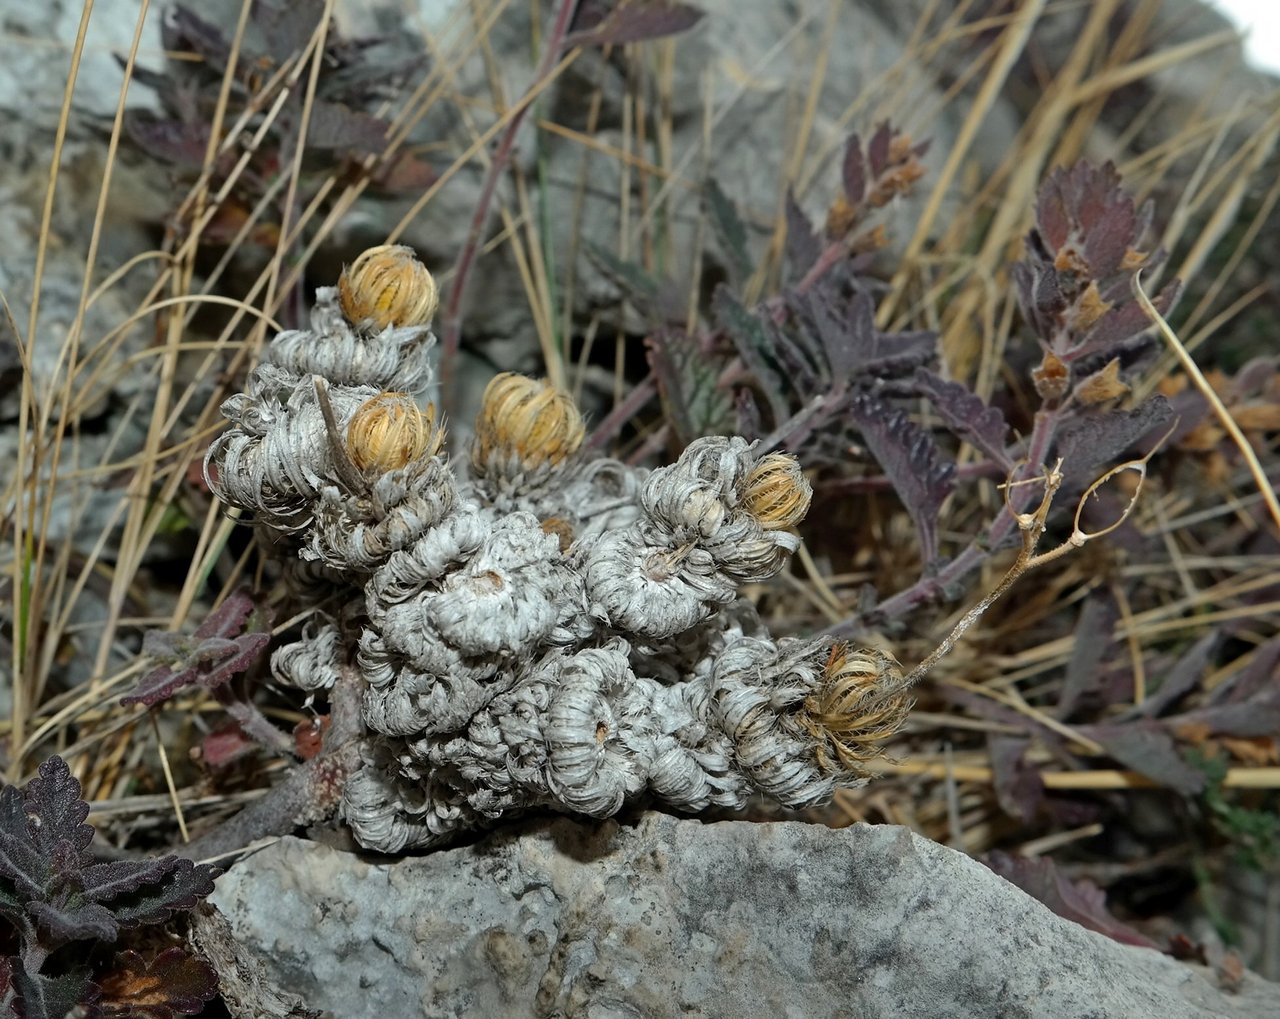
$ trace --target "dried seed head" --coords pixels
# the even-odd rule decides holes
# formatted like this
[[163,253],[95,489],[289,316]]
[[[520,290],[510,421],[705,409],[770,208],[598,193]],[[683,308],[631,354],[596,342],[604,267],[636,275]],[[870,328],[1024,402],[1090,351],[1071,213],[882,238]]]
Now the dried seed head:
[[432,275],[408,247],[397,245],[384,245],[365,250],[343,272],[338,282],[339,300],[344,315],[351,324],[358,326],[370,324],[379,330],[392,326],[423,326],[430,322],[438,306],[437,288]]
[[815,753],[820,767],[827,771],[844,770],[862,775],[860,764],[883,754],[882,744],[900,730],[911,707],[908,689],[896,660],[886,652],[838,643],[832,648],[819,689],[804,700],[804,712],[798,721],[815,739]]
[[513,459],[527,467],[560,464],[577,452],[585,436],[585,427],[581,415],[568,395],[544,380],[537,380],[513,373],[501,373],[486,387],[476,425],[476,436],[472,451],[472,463],[478,473],[484,474],[495,461]]
[[433,456],[441,450],[444,430],[436,427],[432,405],[422,412],[408,393],[384,392],[368,400],[359,407],[348,424],[346,440],[349,455],[356,468],[367,474],[380,474],[402,468],[412,462]]
[[544,533],[556,535],[561,553],[567,552],[574,539],[574,530],[571,522],[563,517],[551,516],[540,521],[540,528]]
[[743,507],[767,530],[789,529],[797,525],[804,517],[810,505],[812,490],[796,459],[787,454],[771,453],[760,459],[748,474],[743,495]]

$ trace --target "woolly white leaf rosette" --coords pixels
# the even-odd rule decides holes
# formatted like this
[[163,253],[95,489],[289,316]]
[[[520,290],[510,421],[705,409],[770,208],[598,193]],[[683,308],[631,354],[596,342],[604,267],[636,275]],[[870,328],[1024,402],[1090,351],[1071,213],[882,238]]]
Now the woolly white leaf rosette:
[[210,447],[205,474],[221,501],[249,512],[273,547],[296,559],[286,573],[294,597],[317,610],[298,640],[272,655],[275,678],[309,692],[322,691],[353,666],[365,681],[363,764],[344,789],[344,815],[361,845],[388,853],[431,844],[513,812],[543,807],[607,817],[633,798],[649,794],[681,810],[742,806],[757,792],[796,808],[814,805],[865,777],[859,766],[899,724],[907,707],[900,671],[890,657],[823,640],[771,640],[739,588],[775,576],[799,544],[794,529],[808,507],[810,488],[795,460],[780,454],[760,455],[741,437],[706,437],[691,443],[675,464],[651,472],[581,455],[583,421],[567,396],[542,382],[504,373],[487,390],[465,476],[459,477],[440,453],[443,436],[432,415],[412,402],[429,384],[432,335],[424,316],[435,308],[434,282],[405,248],[385,247],[362,254],[336,289],[319,289],[310,329],[281,333],[223,412],[233,426]]

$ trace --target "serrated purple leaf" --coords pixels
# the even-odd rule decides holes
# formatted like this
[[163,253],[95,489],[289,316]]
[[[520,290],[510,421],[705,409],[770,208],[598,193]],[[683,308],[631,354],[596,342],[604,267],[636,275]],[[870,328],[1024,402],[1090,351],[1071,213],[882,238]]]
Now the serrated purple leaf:
[[685,31],[697,24],[705,13],[691,5],[674,0],[620,0],[617,4],[594,24],[588,24],[585,12],[580,12],[575,28],[565,39],[565,47],[616,45],[645,41],[668,36]]
[[929,434],[913,423],[904,411],[890,407],[869,394],[859,394],[846,405],[849,416],[859,427],[863,440],[890,481],[916,526],[924,561],[930,564],[937,556],[937,519],[942,503],[952,490],[956,464],[944,458]]
[[29,781],[23,792],[24,808],[28,816],[27,826],[34,844],[43,857],[51,859],[59,842],[66,841],[78,851],[86,850],[93,838],[93,827],[85,823],[89,810],[88,804],[81,798],[81,786],[61,757],[54,756],[42,763],[36,776]]
[[119,926],[109,909],[97,903],[83,901],[76,896],[57,895],[50,901],[34,901],[28,904],[27,910],[51,944],[61,944],[81,940],[115,941],[119,934]]
[[41,895],[49,876],[49,863],[39,850],[32,837],[22,795],[14,786],[5,786],[0,792],[0,889],[5,881],[11,882],[17,898],[22,901]]
[[91,901],[104,902],[136,891],[144,886],[162,882],[173,868],[176,857],[168,856],[161,858],[135,861],[129,860],[92,863],[82,869],[83,894]]
[[194,632],[194,637],[199,640],[210,637],[235,637],[241,630],[256,606],[247,589],[238,588],[207,616]]
[[[1153,328],[1154,324],[1141,305],[1133,301],[1118,305],[1100,318],[1069,351],[1073,360],[1099,351],[1108,352],[1113,348]],[[1162,316],[1166,315],[1175,302],[1181,291],[1181,282],[1175,279],[1166,285],[1155,297],[1152,302]]]
[[[185,687],[195,684],[214,689],[251,667],[270,643],[269,620],[265,613],[257,612],[248,591],[241,589],[233,593],[205,619],[191,638],[165,633],[153,636],[154,630],[144,636],[144,648],[159,652],[166,662],[143,677],[134,689],[119,699],[122,705],[141,704],[152,707],[170,698]],[[247,633],[238,634],[247,621],[256,628]]]
[[1107,909],[1105,892],[1087,881],[1073,882],[1060,873],[1052,860],[1046,857],[1033,858],[1019,857],[995,850],[979,858],[987,867],[1045,905],[1056,914],[1123,944],[1158,949],[1156,944],[1137,931],[1115,918]]
[[110,905],[111,912],[120,925],[127,928],[140,925],[164,922],[175,911],[189,909],[198,901],[212,893],[214,869],[206,865],[197,865],[187,859],[175,857],[165,857],[156,862],[163,865],[164,872],[158,880],[147,883],[130,892],[114,897]]
[[869,295],[858,291],[843,307],[836,306],[826,288],[816,287],[805,296],[792,298],[798,303],[803,300],[809,308],[830,380],[834,382],[846,382],[864,370],[865,365],[875,358],[879,352],[880,335],[875,328],[874,315],[874,303]]
[[270,642],[270,634],[264,633],[244,634],[236,640],[237,650],[234,656],[215,668],[198,676],[200,684],[209,689],[214,689],[228,682],[236,675],[250,668],[267,648]]
[[1164,397],[1155,396],[1133,410],[1096,411],[1071,417],[1060,428],[1056,452],[1063,460],[1063,473],[1069,484],[1086,484],[1092,481],[1099,467],[1112,461],[1146,435],[1168,424],[1173,413]]
[[187,669],[176,672],[168,666],[161,666],[146,674],[132,691],[120,697],[120,704],[126,706],[141,704],[147,707],[152,707],[172,697],[194,679],[193,670]]
[[88,970],[77,968],[57,976],[46,976],[40,973],[28,974],[18,958],[10,958],[13,974],[12,983],[18,995],[14,1004],[14,1013],[22,1019],[64,1019],[79,1006],[90,1005],[97,999],[97,987],[92,984]]
[[1007,471],[1014,465],[1004,449],[1009,427],[1000,409],[988,405],[961,383],[947,380],[922,367],[916,370],[915,379],[916,387],[930,402],[949,429]]
[[700,352],[694,339],[682,330],[669,328],[656,330],[646,339],[646,351],[664,409],[665,418],[672,427],[681,448],[699,436],[722,433],[729,427],[730,407],[728,397],[718,386],[718,365]]

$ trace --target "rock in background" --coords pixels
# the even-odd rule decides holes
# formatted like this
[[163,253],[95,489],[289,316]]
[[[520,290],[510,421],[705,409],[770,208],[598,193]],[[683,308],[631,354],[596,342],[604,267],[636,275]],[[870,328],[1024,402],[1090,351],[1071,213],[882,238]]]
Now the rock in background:
[[1248,974],[1238,995],[1221,992],[1208,974],[1153,951],[1125,946],[1066,921],[968,857],[898,827],[860,825],[840,830],[799,823],[697,822],[649,812],[633,824],[542,819],[502,830],[475,844],[393,862],[377,861],[289,837],[244,860],[219,879],[213,902],[226,914],[238,940],[263,956],[272,980],[340,1019],[362,1016],[520,1016],[631,1019],[683,1016],[853,1017],[883,1019],[1088,1016],[1098,1019],[1264,1016],[1280,1014],[1280,988]]

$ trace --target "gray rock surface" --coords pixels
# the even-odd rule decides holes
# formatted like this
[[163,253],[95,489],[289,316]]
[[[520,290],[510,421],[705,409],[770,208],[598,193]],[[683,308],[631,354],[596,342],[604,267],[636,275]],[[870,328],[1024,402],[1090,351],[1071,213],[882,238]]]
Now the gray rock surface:
[[699,822],[646,813],[633,825],[540,819],[496,833],[474,845],[396,861],[372,860],[288,838],[239,863],[220,879],[212,901],[227,915],[238,941],[263,954],[271,980],[338,1018],[427,1016],[652,1017],[678,1016],[897,1017],[1085,1017],[1114,1019],[1280,1016],[1280,988],[1249,974],[1237,996],[1216,989],[1211,976],[1147,949],[1129,948],[1068,922],[969,858],[898,827],[860,825],[840,831],[798,823]]

